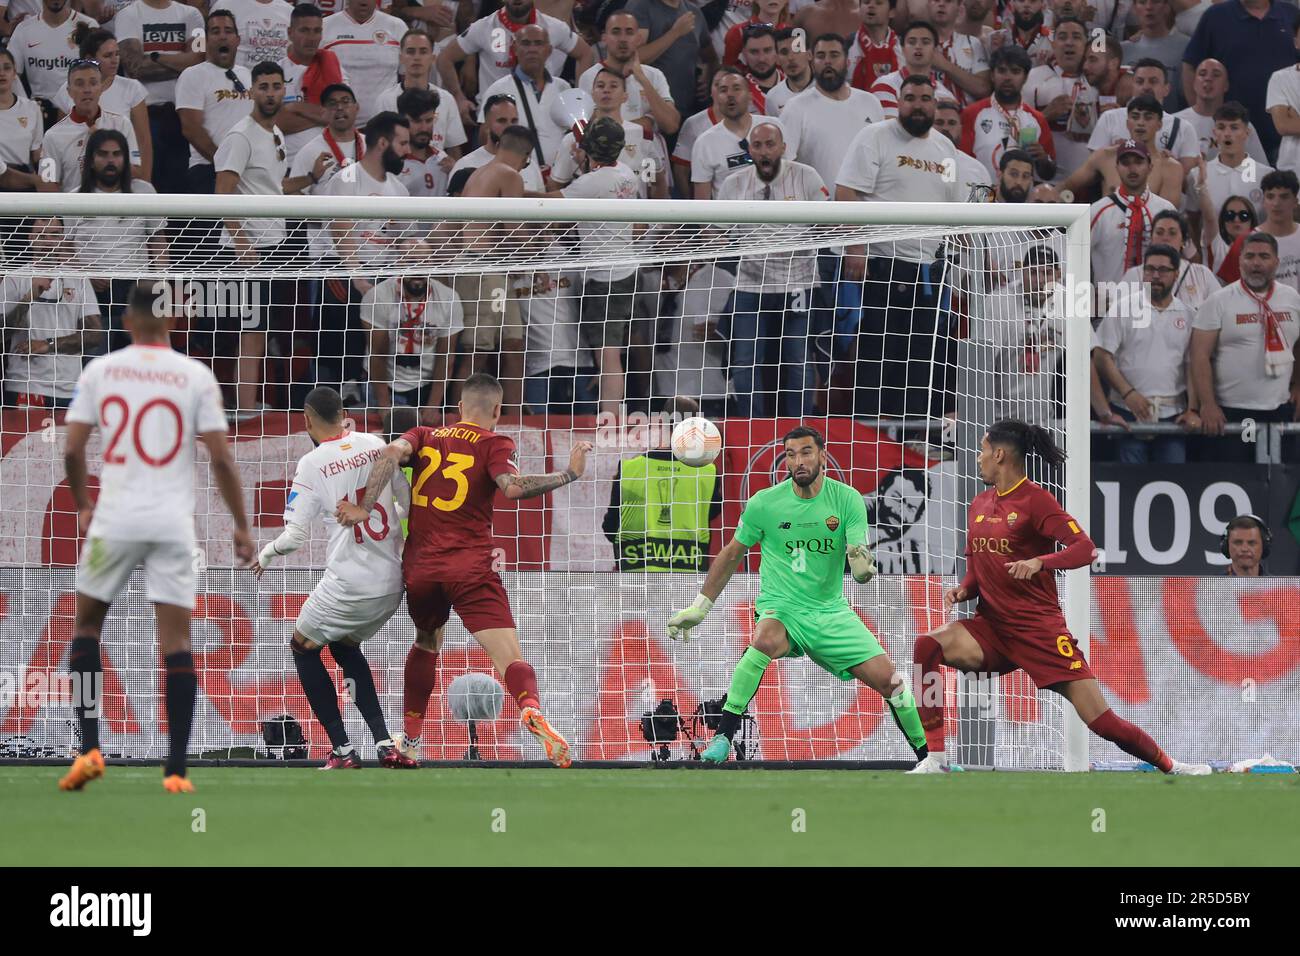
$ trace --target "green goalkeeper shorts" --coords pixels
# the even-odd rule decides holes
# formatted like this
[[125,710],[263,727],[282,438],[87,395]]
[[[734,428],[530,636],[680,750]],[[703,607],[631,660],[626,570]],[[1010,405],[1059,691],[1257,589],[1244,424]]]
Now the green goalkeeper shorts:
[[848,604],[840,608],[819,611],[802,608],[756,608],[755,619],[776,618],[785,628],[791,648],[785,656],[793,657],[807,656],[819,666],[844,681],[854,679],[851,668],[886,653],[877,639]]

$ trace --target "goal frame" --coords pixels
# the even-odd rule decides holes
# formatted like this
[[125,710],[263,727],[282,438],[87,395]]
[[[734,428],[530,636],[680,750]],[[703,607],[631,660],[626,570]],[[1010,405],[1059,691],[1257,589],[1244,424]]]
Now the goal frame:
[[[0,193],[0,218],[95,216],[220,219],[281,218],[292,220],[360,220],[381,218],[404,221],[605,222],[694,225],[808,225],[937,227],[952,231],[965,227],[1058,228],[1065,231],[1062,283],[1065,287],[1065,438],[1069,456],[1064,475],[1065,507],[1085,528],[1090,527],[1089,342],[1090,307],[1081,317],[1078,306],[1092,299],[1079,293],[1090,288],[1089,206],[1080,204],[1047,204],[862,202],[641,200],[511,198],[347,197],[140,194],[130,193]],[[1064,611],[1068,627],[1086,656],[1090,651],[1090,567],[1064,572]],[[1088,730],[1072,707],[1064,707],[1064,771],[1088,770]],[[249,277],[259,277],[256,265],[243,270]],[[186,269],[187,274],[201,275],[204,270]]]

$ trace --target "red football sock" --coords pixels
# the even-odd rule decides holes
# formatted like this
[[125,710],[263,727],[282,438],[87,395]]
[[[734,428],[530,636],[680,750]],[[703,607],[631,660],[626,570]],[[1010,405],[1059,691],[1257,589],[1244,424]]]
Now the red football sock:
[[403,728],[407,739],[418,739],[421,735],[424,716],[436,682],[437,651],[430,651],[413,644],[406,657],[404,672],[403,711]]
[[1132,723],[1117,716],[1113,710],[1108,709],[1087,726],[1092,732],[1116,745],[1127,753],[1155,766],[1163,772],[1168,773],[1172,768],[1173,762],[1146,732]]
[[521,710],[527,707],[540,708],[539,696],[535,671],[530,664],[522,660],[517,660],[508,667],[504,675],[505,684],[509,693]]
[[926,737],[928,750],[933,753],[942,753],[945,748],[944,715],[943,699],[944,683],[943,675],[939,669],[943,662],[942,646],[934,639],[928,636],[922,636],[916,640],[914,647],[914,665],[919,671],[916,682],[915,694],[918,711]]

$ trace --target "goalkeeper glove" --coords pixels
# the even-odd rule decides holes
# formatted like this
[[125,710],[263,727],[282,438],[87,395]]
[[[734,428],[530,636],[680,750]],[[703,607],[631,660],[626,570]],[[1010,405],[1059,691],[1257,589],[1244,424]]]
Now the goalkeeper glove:
[[853,578],[860,583],[867,583],[874,577],[877,572],[873,557],[865,545],[852,545],[847,548],[847,557]]
[[702,622],[713,606],[713,601],[699,593],[691,606],[676,613],[668,622],[667,633],[670,638],[677,640],[689,641],[689,631]]

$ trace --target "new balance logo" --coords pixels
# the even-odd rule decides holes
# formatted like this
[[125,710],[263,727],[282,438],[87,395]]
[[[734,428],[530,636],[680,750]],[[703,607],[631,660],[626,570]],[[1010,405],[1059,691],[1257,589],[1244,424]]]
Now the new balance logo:
[[790,522],[783,522],[779,524],[779,530],[788,530],[792,527]]
[[151,893],[81,893],[78,886],[74,885],[69,893],[59,893],[51,896],[50,924],[55,927],[130,927],[136,937],[147,936],[151,933]]

